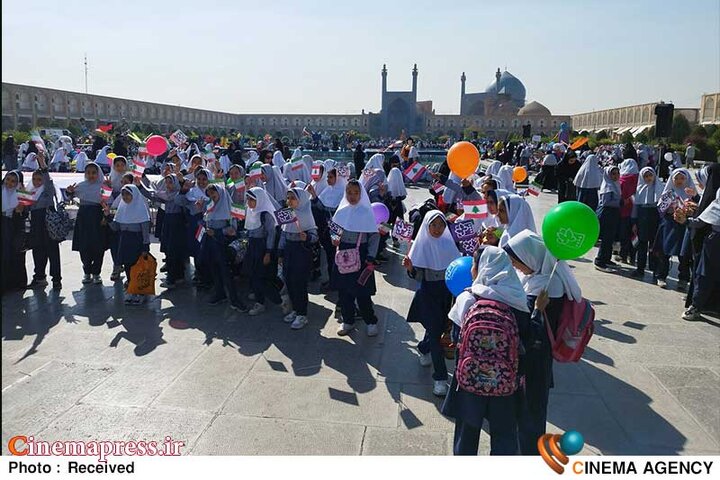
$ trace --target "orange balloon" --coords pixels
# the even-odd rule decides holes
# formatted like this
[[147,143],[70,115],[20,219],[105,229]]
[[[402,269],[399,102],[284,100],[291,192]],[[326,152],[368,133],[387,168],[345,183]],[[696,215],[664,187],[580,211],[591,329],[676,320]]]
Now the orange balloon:
[[512,178],[514,182],[519,183],[524,181],[527,177],[527,171],[522,167],[517,166],[513,170]]
[[464,179],[475,173],[479,163],[480,154],[475,145],[467,141],[461,141],[452,145],[447,154],[447,160],[450,170],[461,178]]

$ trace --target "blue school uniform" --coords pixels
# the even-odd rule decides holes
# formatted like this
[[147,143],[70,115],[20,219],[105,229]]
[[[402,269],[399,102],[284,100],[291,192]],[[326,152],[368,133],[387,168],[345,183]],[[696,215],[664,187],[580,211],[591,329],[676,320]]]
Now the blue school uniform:
[[307,239],[303,241],[299,238],[299,233],[281,232],[280,243],[278,249],[283,259],[283,275],[293,309],[297,315],[307,316],[308,303],[308,283],[310,274],[312,270],[313,250],[313,245],[317,245],[318,240],[317,229],[306,231]]
[[445,283],[445,270],[434,270],[426,268],[415,268],[408,274],[420,282],[420,287],[415,293],[407,317],[407,322],[420,322],[425,329],[425,335],[423,339],[418,345],[418,349],[422,355],[430,352],[433,363],[433,380],[447,380],[447,372],[444,349],[439,341],[446,329],[448,322],[448,313],[451,309],[453,298]]
[[360,237],[359,249],[361,266],[359,272],[340,274],[336,265],[333,260],[333,272],[330,283],[339,291],[339,302],[344,325],[353,325],[355,321],[356,304],[363,319],[366,324],[377,324],[377,318],[374,313],[371,298],[376,292],[374,273],[370,274],[364,285],[358,284],[358,279],[366,267],[366,262],[373,262],[381,239],[379,233],[358,233],[344,230],[340,239],[339,250],[356,248],[358,237]]
[[205,225],[206,228],[213,231],[213,235],[206,234],[203,238],[201,248],[203,261],[207,261],[207,265],[212,273],[212,277],[215,290],[213,301],[229,298],[232,305],[240,306],[244,306],[238,295],[233,279],[227,254],[227,246],[233,239],[225,233],[226,229],[232,227],[231,221],[227,220],[208,220]]
[[597,213],[600,225],[600,247],[594,264],[602,266],[606,265],[611,261],[612,247],[620,225],[620,205],[621,199],[618,192],[611,191],[601,194]]
[[[280,304],[281,300],[279,292],[282,287],[277,276],[277,264],[276,249],[277,228],[269,212],[261,212],[261,224],[258,228],[247,230],[248,236],[248,249],[244,261],[245,270],[248,275],[250,291],[254,294],[256,303],[264,304],[266,295],[272,303]],[[264,265],[263,260],[266,253],[270,253],[271,259],[269,265]]]
[[36,280],[44,280],[46,277],[45,270],[49,260],[50,265],[50,274],[54,282],[61,282],[61,275],[59,242],[50,238],[46,225],[46,214],[48,208],[54,208],[54,202],[55,188],[47,169],[42,169],[41,173],[43,180],[44,189],[36,201],[32,206],[30,212],[30,231],[31,245],[34,264],[34,274],[33,278]]
[[104,254],[109,244],[109,232],[100,203],[100,180],[91,184],[85,181],[76,185],[74,195],[80,199],[80,204],[74,226],[72,246],[72,250],[80,253],[84,274],[100,275]]

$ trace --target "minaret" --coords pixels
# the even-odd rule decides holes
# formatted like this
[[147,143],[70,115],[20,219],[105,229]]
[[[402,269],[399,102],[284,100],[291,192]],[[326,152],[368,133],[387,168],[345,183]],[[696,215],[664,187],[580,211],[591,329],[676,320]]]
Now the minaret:
[[501,73],[499,66],[498,68],[495,75],[496,79],[496,93],[499,93],[500,89],[500,85]]
[[416,102],[417,98],[417,77],[418,75],[417,64],[414,64],[413,70],[412,73],[413,80],[412,81],[412,89],[413,97]]
[[461,100],[460,111],[461,115],[465,113],[463,107],[466,88],[466,79],[465,72],[463,72],[460,79],[461,79]]
[[383,64],[382,73],[381,72],[382,78],[382,90],[383,96],[387,91],[387,71],[386,66],[387,65]]

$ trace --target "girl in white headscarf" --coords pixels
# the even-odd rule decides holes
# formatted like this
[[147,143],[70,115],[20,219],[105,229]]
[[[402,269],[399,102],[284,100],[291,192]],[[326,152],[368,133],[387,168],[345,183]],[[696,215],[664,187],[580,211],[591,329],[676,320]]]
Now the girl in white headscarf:
[[291,324],[291,329],[301,329],[307,325],[308,292],[307,287],[312,270],[313,254],[312,246],[318,242],[318,234],[311,208],[311,195],[303,189],[295,187],[289,190],[287,194],[287,204],[294,212],[297,218],[295,222],[283,225],[278,252],[283,268],[283,275],[290,299],[290,305],[291,311],[284,317],[284,321]]
[[[231,205],[230,196],[222,184],[210,184],[205,192],[212,202],[212,207],[206,210],[204,222],[205,234],[202,238],[201,247],[202,256],[208,264],[208,268],[211,272],[215,291],[213,296],[208,303],[213,306],[229,300],[231,309],[243,313],[249,311],[237,292],[227,259],[226,249],[228,244],[236,237],[236,230],[231,217]],[[236,317],[230,317],[228,321],[234,321]]]
[[66,172],[68,171],[67,166],[69,162],[69,158],[67,156],[64,148],[61,147],[56,149],[54,153],[51,161],[49,167],[53,171],[59,171]]
[[603,170],[598,164],[599,158],[595,154],[591,154],[586,157],[576,175],[574,181],[577,191],[577,200],[589,206],[593,211],[597,210],[598,202],[598,190],[602,184],[603,174]]
[[24,161],[22,165],[22,171],[26,172],[30,171],[31,172],[37,170],[39,166],[37,159],[37,153],[31,152],[26,156]]
[[81,173],[85,171],[85,167],[88,161],[88,158],[86,152],[82,151],[76,155],[75,159],[75,168],[76,172],[80,172]]
[[332,281],[339,290],[339,301],[343,323],[342,327],[338,330],[338,335],[343,336],[353,332],[357,304],[360,314],[367,325],[367,336],[376,336],[378,332],[377,321],[373,308],[371,298],[376,292],[373,268],[373,261],[377,253],[379,242],[378,229],[367,192],[357,180],[350,180],[345,189],[345,195],[333,217],[332,221],[342,229],[342,234],[339,240],[333,241],[338,250],[338,256],[342,256],[346,250],[344,258],[351,260],[354,254],[349,251],[359,251],[359,267],[357,271],[340,274],[337,263],[333,269]]
[[[331,167],[324,173],[327,182],[327,186],[319,195],[313,187],[307,189],[312,197],[312,209],[315,220],[318,227],[319,241],[320,245],[325,252],[327,262],[328,276],[328,280],[322,283],[323,288],[329,288],[334,261],[335,248],[332,244],[328,224],[345,195],[346,179],[338,175],[336,167]],[[317,278],[319,271],[318,259],[315,265],[315,271],[313,276]]]
[[499,189],[507,190],[511,193],[516,193],[512,176],[513,174],[513,168],[508,165],[503,165],[499,170],[495,178]]
[[285,204],[288,187],[278,169],[273,166],[265,164],[262,167],[261,179],[264,183],[264,188],[270,197],[271,197],[281,206]]
[[0,232],[2,239],[2,294],[14,290],[24,290],[27,285],[27,273],[25,263],[25,251],[20,248],[21,243],[20,239],[25,231],[25,221],[24,206],[19,203],[17,192],[17,188],[24,188],[23,179],[23,174],[16,169],[7,173],[3,179],[2,192],[2,228]]
[[249,315],[258,315],[265,311],[265,298],[267,294],[274,303],[280,303],[281,300],[277,286],[277,259],[275,248],[277,222],[274,214],[276,209],[266,191],[259,187],[254,187],[249,189],[246,195],[246,211],[245,228],[248,234],[248,249],[244,261],[244,266],[249,279],[249,285],[252,297],[255,302],[249,311]]
[[[404,220],[405,207],[403,202],[407,196],[407,192],[404,182],[403,175],[398,167],[393,167],[390,171],[388,178],[388,188],[384,199],[390,213],[388,224],[393,225],[398,218]],[[393,238],[393,243],[396,248],[400,245],[398,239]]]
[[201,255],[201,244],[197,241],[196,236],[198,228],[203,222],[203,218],[207,207],[210,203],[210,199],[206,192],[209,185],[212,175],[208,169],[199,167],[194,175],[194,184],[184,196],[187,201],[184,205],[184,209],[186,214],[186,232],[185,236],[189,254],[193,259],[195,269],[192,281],[199,288],[209,288],[212,284],[212,274],[207,262],[203,262],[203,255]]
[[313,167],[313,169],[319,170],[320,178],[313,178],[311,184],[317,196],[319,195],[328,187],[327,178],[328,173],[322,161],[315,161]]
[[518,428],[520,451],[521,455],[538,455],[537,439],[545,433],[549,395],[549,390],[553,387],[552,358],[551,347],[547,331],[547,325],[555,334],[565,301],[580,301],[582,297],[581,290],[569,266],[563,261],[559,261],[549,253],[541,237],[533,232],[523,231],[511,239],[505,248],[515,267],[521,274],[521,281],[527,297],[527,305],[533,308],[530,318],[528,333],[523,340],[526,352],[521,366],[525,375],[525,396],[518,421]]
[[[125,185],[121,189],[117,211],[112,219],[107,203],[104,207],[106,216],[111,219],[110,228],[117,233],[118,238],[117,247],[117,262],[124,268],[127,278],[130,279],[130,270],[143,252],[149,252],[151,220],[147,204],[139,190],[135,185]],[[125,305],[138,305],[144,303],[146,295],[125,294]]]
[[284,167],[286,163],[282,153],[280,150],[276,150],[273,154],[272,161],[272,165],[277,167],[281,169],[281,171]]
[[[518,395],[492,397],[477,395],[461,389],[456,381],[457,375],[453,376],[449,391],[441,410],[443,414],[455,419],[455,431],[453,449],[454,455],[477,455],[479,439],[483,423],[486,419],[490,424],[491,446],[491,455],[513,455],[517,453],[518,441],[518,429],[516,417]],[[460,328],[466,320],[467,311],[479,301],[492,301],[510,307],[517,323],[521,342],[527,329],[529,312],[526,295],[507,255],[502,249],[492,246],[487,246],[476,251],[473,257],[473,265],[471,273],[474,280],[471,287],[459,295],[448,316],[453,322],[453,337],[458,344]],[[518,375],[522,374],[524,361],[521,355]]]
[[420,322],[425,329],[424,339],[417,345],[421,356],[421,365],[426,366],[433,365],[434,395],[443,396],[447,393],[447,372],[443,347],[440,342],[441,337],[445,330],[447,316],[452,303],[452,296],[445,283],[445,271],[450,263],[460,256],[444,216],[439,210],[430,210],[424,217],[418,233],[403,263],[410,276],[420,282],[420,287],[415,293],[407,317],[407,322]]
[[96,155],[95,162],[97,164],[101,167],[105,167],[105,171],[109,170],[110,166],[110,160],[107,153],[111,146],[107,145],[101,148],[103,149],[98,151]]
[[502,162],[498,160],[493,160],[485,172],[485,176],[495,177],[498,173],[500,170],[502,166]]
[[528,229],[534,232],[536,230],[534,218],[531,207],[526,200],[518,195],[510,194],[500,198],[498,202],[498,218],[504,229],[499,241],[499,246],[504,247],[511,238],[523,230]]
[[302,158],[285,163],[281,170],[283,175],[289,182],[298,181],[302,181],[308,184],[311,182],[311,171],[306,164],[302,156]]
[[655,239],[659,218],[657,204],[663,190],[663,184],[652,167],[645,167],[640,170],[635,194],[633,196],[633,204],[631,218],[632,229],[637,237],[637,253],[636,268],[630,275],[634,278],[642,278],[648,261],[649,247]]
[[658,230],[657,239],[654,244],[654,251],[658,255],[656,267],[653,273],[656,284],[663,288],[667,287],[666,279],[670,269],[670,257],[678,256],[678,289],[684,292],[690,279],[690,264],[692,256],[689,252],[683,251],[682,246],[685,237],[687,226],[678,222],[674,217],[675,210],[684,208],[685,202],[690,201],[696,203],[701,199],[698,195],[690,172],[684,168],[678,168],[673,170],[668,181],[665,185],[661,198],[669,198],[673,200],[665,210],[660,212],[660,222]]

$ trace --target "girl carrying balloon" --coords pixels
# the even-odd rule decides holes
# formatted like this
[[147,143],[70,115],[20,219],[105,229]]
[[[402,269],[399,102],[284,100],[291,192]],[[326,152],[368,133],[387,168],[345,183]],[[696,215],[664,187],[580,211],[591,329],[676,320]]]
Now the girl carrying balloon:
[[449,264],[460,256],[444,216],[439,210],[432,210],[425,215],[416,238],[413,242],[408,254],[403,260],[403,265],[407,270],[409,276],[416,279],[420,285],[413,298],[407,317],[407,322],[419,322],[425,327],[424,339],[417,345],[421,355],[420,362],[422,366],[433,366],[433,395],[444,396],[447,392],[447,372],[445,361],[444,349],[440,342],[447,323],[447,316],[452,304],[452,296],[445,283],[445,272]]

